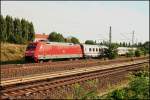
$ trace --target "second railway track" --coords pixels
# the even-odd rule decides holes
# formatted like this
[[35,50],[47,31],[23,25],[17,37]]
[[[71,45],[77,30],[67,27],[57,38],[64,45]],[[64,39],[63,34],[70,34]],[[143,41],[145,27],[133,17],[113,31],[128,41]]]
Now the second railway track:
[[[96,60],[84,60],[74,61],[64,62],[66,61],[56,63],[56,62],[51,63],[37,64],[29,64],[17,65],[13,67],[7,67],[7,65],[5,65],[1,66],[1,76],[2,80],[4,78],[10,78],[14,77],[23,76],[35,74],[37,74],[51,72],[66,70],[71,70],[76,68],[80,68],[89,66],[93,66],[104,65],[117,63],[120,62],[118,63],[130,61],[132,60],[128,58],[129,59],[123,59],[113,60],[107,61],[109,60],[104,61]],[[149,57],[140,57],[138,58],[134,58],[134,60],[136,60],[145,59]]]
[[[87,80],[89,80],[97,78],[102,77],[116,73],[121,72],[126,72],[140,68],[140,64],[141,65],[149,62],[146,60],[142,60],[140,61],[134,62],[126,64],[125,63],[119,64],[117,66],[117,64],[112,67],[109,67],[109,68],[105,66],[105,68],[101,69],[96,69],[99,67],[95,67],[90,69],[82,69],[81,73],[79,73],[79,69],[77,72],[76,70],[76,74],[70,74],[65,76],[65,72],[62,77],[58,76],[62,74],[58,74],[57,77],[50,78],[43,76],[43,79],[38,79],[37,77],[37,80],[29,81],[28,83],[19,85],[15,85],[11,87],[5,87],[5,86],[1,89],[4,89],[1,91],[2,95],[2,98],[14,98],[20,96],[32,95],[33,94],[40,91],[48,91],[52,89],[52,88],[59,87],[63,86],[80,82]],[[33,77],[32,78],[33,80]]]

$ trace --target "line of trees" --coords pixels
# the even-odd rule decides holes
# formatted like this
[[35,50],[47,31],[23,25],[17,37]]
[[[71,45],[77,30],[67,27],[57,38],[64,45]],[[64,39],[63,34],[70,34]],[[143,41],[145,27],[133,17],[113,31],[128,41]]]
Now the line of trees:
[[48,40],[54,42],[63,42],[72,43],[76,43],[74,44],[81,43],[78,41],[80,40],[75,37],[71,37],[73,36],[65,38],[62,34],[55,32],[53,32],[49,34],[49,36]]
[[24,19],[21,19],[21,20],[18,18],[12,18],[12,17],[8,15],[5,17],[4,18],[1,14],[0,17],[0,25],[1,23],[0,32],[0,36],[1,42],[6,42],[19,44],[23,44],[28,42],[29,41],[33,41],[35,37],[35,34],[34,27],[33,23],[28,21]]
[[[4,18],[1,14],[0,17],[0,25],[1,23],[0,32],[0,38],[1,42],[6,42],[20,44],[28,43],[29,41],[33,41],[35,37],[35,34],[34,27],[33,23],[26,20],[25,19],[13,18],[12,17],[8,15],[5,17]],[[73,37],[71,36],[66,38],[61,34],[57,32],[53,32],[49,34],[49,41],[57,42],[61,42],[76,43],[74,44],[80,43],[79,39],[75,37]],[[145,50],[148,54],[149,52],[149,41],[148,41],[144,43],[138,42],[140,43],[135,43],[133,46],[136,47],[141,48],[139,49]],[[87,40],[86,39],[85,44],[97,44],[109,46],[109,42],[105,41],[104,41],[100,43],[96,43],[96,41],[91,40]],[[131,47],[132,45],[129,43],[125,42],[122,42],[118,43],[113,43],[114,45],[126,47]]]
[[[105,41],[98,43],[96,43],[96,41],[91,40],[87,40],[86,39],[85,44],[90,44],[94,45],[97,44],[109,46],[109,42]],[[121,47],[131,47],[132,45],[131,44],[130,42],[121,42],[117,43],[114,43],[117,45]],[[136,47],[141,47],[143,45],[140,41],[139,43],[135,43],[133,46]]]
[[150,41],[146,41],[145,43],[138,42],[140,43],[135,43],[134,45],[130,45],[130,43],[124,42],[117,43],[113,43],[109,44],[109,42],[105,41],[98,43],[96,43],[96,41],[91,40],[87,40],[86,39],[85,44],[98,45],[105,45],[109,47],[105,52],[107,58],[108,56],[109,59],[113,59],[117,57],[118,56],[117,52],[117,48],[120,47],[133,47],[131,46],[136,47],[137,47],[137,50],[135,52],[131,51],[129,51],[126,55],[127,57],[131,57],[134,56],[138,57],[142,55],[145,55],[150,53],[149,46],[150,48]]

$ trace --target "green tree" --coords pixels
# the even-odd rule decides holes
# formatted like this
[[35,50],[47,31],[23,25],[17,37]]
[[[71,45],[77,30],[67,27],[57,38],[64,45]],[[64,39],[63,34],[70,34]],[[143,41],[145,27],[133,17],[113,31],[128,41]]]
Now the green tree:
[[55,32],[53,32],[49,34],[49,39],[48,37],[49,41],[58,42],[65,42],[65,39],[62,34]]
[[35,38],[35,33],[33,23],[31,23],[33,22],[29,23],[29,27],[27,28],[29,28],[29,32],[28,41],[33,41]]
[[101,43],[100,41],[100,45],[103,45],[102,41]]
[[65,42],[70,43],[71,43],[71,37],[67,37],[66,39],[65,37]]
[[73,99],[83,99],[84,100],[89,99],[93,99],[91,100],[96,99],[100,99],[98,95],[97,88],[98,84],[98,80],[91,80],[93,81],[88,81],[84,84],[88,85],[89,89],[88,90],[83,87],[83,86],[78,84],[74,84],[73,86],[74,90],[73,88],[74,92],[72,100]]
[[141,50],[140,51],[139,49],[135,51],[135,55],[136,57],[140,57],[142,53]]
[[124,96],[126,91],[124,89],[120,90],[122,89],[118,89],[114,91],[109,95],[110,97],[111,98],[112,98],[116,100],[125,99]]
[[57,38],[58,39],[57,42],[65,42],[65,39],[62,34],[58,33]]
[[123,42],[122,46],[125,47],[125,42]]
[[112,43],[112,45],[111,43],[109,47],[105,52],[106,56],[110,59],[113,59],[117,57],[118,55],[117,51],[118,45],[114,43]]
[[137,99],[148,99],[149,97],[149,79],[150,78],[146,77],[140,76],[142,77],[135,77],[129,84],[129,89],[135,93],[130,97],[129,95],[128,98],[134,99],[132,98]]
[[94,45],[96,43],[92,40],[87,40],[86,39],[85,44],[90,44]]
[[128,44],[128,47],[131,47],[130,41]]
[[78,41],[80,40],[75,37],[72,37],[71,40],[72,43],[76,44],[81,43]]
[[134,42],[133,47],[137,47],[138,46],[136,42],[135,44]]
[[128,50],[130,51],[126,53],[126,56],[129,57],[133,57],[134,55],[134,54],[133,50]]
[[148,52],[150,55],[150,41],[146,41],[142,46],[144,48],[147,54]]
[[127,99],[131,100],[129,99],[133,100],[131,99],[144,100],[149,100],[149,87],[150,89],[149,84],[149,72],[148,70],[146,71],[141,71],[134,74],[130,76],[131,81],[129,82],[128,87],[126,87],[122,89],[118,89],[108,94],[105,99],[114,99],[114,100],[118,99],[122,99],[129,100]]
[[136,45],[138,45],[138,47],[142,47],[142,43],[140,42]]
[[147,52],[145,48],[141,47],[140,49],[142,53],[142,54],[146,56]]
[[7,40],[6,27],[5,17],[4,19],[2,15],[0,15],[0,27],[1,25],[0,30],[0,40],[4,42]]
[[27,43],[28,39],[29,30],[28,29],[28,24],[26,20],[24,19],[21,20],[22,32],[22,39],[23,43]]
[[20,19],[16,18],[14,20],[14,34],[15,38],[14,42],[17,43],[22,43],[22,31]]
[[8,36],[7,41],[13,43],[14,40],[15,42],[15,37],[13,31],[14,33],[14,26],[12,17],[11,17],[7,15],[6,18],[6,28],[7,38]]
[[126,41],[125,46],[128,47],[128,43]]
[[32,41],[34,39],[35,35],[34,31],[34,27],[32,23],[33,22],[29,22],[24,19],[21,20],[21,22],[19,18],[14,18],[14,20],[11,16],[7,15],[6,18],[3,18],[2,14],[1,16],[0,14],[1,29],[0,27],[1,36],[0,34],[1,41],[5,42],[16,43],[27,43],[28,41]]
[[122,46],[122,43],[120,41],[119,46]]
[[51,32],[49,35],[48,39],[50,40],[48,41],[56,41],[57,40],[56,35],[57,37],[57,32]]

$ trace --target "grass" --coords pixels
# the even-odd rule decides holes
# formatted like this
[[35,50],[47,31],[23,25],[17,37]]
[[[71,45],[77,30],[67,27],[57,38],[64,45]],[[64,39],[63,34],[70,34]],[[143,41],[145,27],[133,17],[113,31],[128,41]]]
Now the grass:
[[102,92],[98,92],[100,93],[98,95],[103,99],[105,99],[108,93],[110,93],[117,89],[121,89],[127,87],[129,82],[129,80],[122,80],[121,82],[115,85],[112,85],[108,87],[109,88]]
[[109,99],[113,100],[118,99],[137,99],[141,100],[146,99],[144,100],[149,100],[149,72],[148,68],[149,70],[149,65],[144,65],[142,70],[139,71],[135,73],[130,73],[128,76],[129,80],[128,84],[123,86],[123,84],[116,88],[112,89],[101,96],[102,99]]
[[0,57],[1,64],[6,64],[17,63],[21,63],[24,59],[24,52],[25,54],[26,45],[13,44],[7,43],[1,43],[1,59]]

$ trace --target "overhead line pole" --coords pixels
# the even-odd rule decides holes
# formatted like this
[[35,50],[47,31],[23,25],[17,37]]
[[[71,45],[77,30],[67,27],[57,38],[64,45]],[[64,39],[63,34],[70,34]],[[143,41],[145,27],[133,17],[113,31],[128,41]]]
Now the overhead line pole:
[[134,44],[134,32],[133,30],[132,37],[132,48]]
[[111,27],[110,25],[109,36],[109,47],[111,44],[111,40],[112,36],[111,31]]
[[[134,40],[134,30],[132,33],[132,52],[133,52]],[[133,56],[134,57],[133,55],[131,59],[133,60]]]

